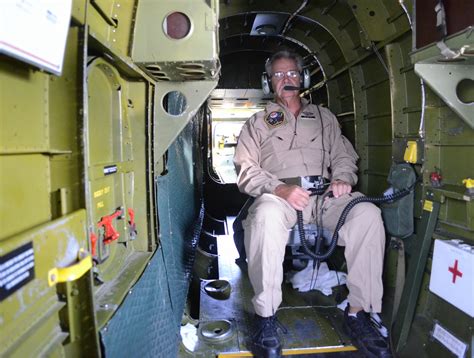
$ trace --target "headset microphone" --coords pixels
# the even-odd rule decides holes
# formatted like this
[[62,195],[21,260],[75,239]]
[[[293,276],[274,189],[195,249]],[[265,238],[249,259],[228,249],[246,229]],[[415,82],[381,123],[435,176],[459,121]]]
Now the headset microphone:
[[[289,86],[289,85],[283,87],[284,90],[289,91],[293,91],[298,90],[305,89],[310,87],[310,73],[308,68],[304,68],[302,72],[300,79],[300,87],[293,86]],[[269,77],[266,72],[263,72],[261,77],[261,81],[262,89],[265,95],[267,95],[273,92],[271,81]]]
[[299,90],[302,88],[298,86],[296,86],[286,85],[282,88],[287,91],[292,91]]

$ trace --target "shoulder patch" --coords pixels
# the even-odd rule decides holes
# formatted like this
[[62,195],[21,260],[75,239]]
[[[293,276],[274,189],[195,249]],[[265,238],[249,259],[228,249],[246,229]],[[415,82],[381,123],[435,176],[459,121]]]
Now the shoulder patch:
[[283,112],[279,111],[274,111],[270,113],[265,117],[265,123],[271,128],[279,126],[285,123],[285,117]]

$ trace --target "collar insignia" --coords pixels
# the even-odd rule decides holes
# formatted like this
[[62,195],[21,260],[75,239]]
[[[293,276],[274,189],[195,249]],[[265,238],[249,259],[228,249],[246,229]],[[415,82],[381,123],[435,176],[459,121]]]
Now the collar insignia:
[[265,117],[265,121],[269,127],[276,127],[281,125],[284,123],[285,123],[284,113],[280,111],[274,111],[270,113]]

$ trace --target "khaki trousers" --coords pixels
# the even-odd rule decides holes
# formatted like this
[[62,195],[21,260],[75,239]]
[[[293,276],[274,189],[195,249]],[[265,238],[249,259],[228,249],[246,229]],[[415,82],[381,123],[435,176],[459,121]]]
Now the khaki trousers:
[[[243,223],[245,234],[245,248],[247,253],[249,277],[254,290],[254,296],[252,301],[256,314],[267,318],[275,313],[282,301],[281,285],[283,280],[283,263],[286,245],[289,238],[289,231],[296,223],[297,218],[296,211],[283,199],[271,194],[264,194],[257,198],[250,208],[246,219]],[[348,270],[347,285],[349,292],[348,301],[352,307],[361,307],[367,312],[380,312],[383,292],[382,275],[384,251],[385,247],[385,234],[380,212],[376,206],[370,203],[358,203],[349,213],[343,226],[339,231],[339,239],[338,244],[345,247],[345,256]],[[321,198],[316,196],[310,197],[310,203],[303,212],[304,223],[315,222],[322,204],[322,223],[323,227],[333,232],[342,211],[349,201],[363,194],[355,192],[336,198],[329,198],[322,203]]]

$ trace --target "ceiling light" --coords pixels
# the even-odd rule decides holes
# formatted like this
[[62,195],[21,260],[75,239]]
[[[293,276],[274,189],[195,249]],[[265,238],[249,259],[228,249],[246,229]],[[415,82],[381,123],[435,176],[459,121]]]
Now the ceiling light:
[[256,32],[260,35],[272,35],[276,33],[276,26],[272,24],[263,24],[261,25],[260,25],[255,28]]

